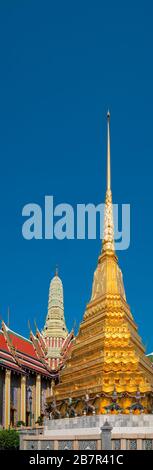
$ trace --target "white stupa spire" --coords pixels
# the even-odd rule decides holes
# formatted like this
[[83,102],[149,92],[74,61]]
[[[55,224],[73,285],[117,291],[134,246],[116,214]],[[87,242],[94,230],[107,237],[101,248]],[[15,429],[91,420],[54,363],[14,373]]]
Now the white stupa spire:
[[63,342],[67,336],[68,332],[66,326],[64,314],[64,304],[63,285],[61,280],[56,269],[55,275],[51,281],[49,289],[48,310],[45,324],[44,328],[42,332],[47,347],[48,353],[48,361],[51,368],[55,370],[58,365],[60,357],[61,350]]

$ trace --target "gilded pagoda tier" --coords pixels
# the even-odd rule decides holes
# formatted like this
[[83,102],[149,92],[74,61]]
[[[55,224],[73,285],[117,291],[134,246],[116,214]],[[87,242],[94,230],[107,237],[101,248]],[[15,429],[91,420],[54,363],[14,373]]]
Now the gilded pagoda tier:
[[[121,288],[115,276],[115,286],[106,283],[107,288],[104,295],[99,296],[99,289],[97,293],[87,306],[79,331],[72,348],[71,356],[68,360],[60,376],[60,383],[55,389],[55,396],[58,403],[71,397],[73,399],[82,399],[88,394],[91,400],[95,400],[96,394],[100,397],[96,399],[98,403],[97,412],[99,412],[106,406],[111,404],[112,396],[115,389],[119,397],[120,406],[124,409],[131,405],[135,402],[135,396],[138,390],[142,395],[142,403],[148,411],[152,403],[153,384],[153,371],[150,361],[145,355],[145,350],[143,346],[130,310],[124,296],[119,293]],[[106,262],[105,257],[100,257],[99,264]],[[117,263],[117,259],[113,254],[112,263]],[[99,275],[101,276],[101,269],[98,268]],[[115,295],[113,292],[114,288],[116,291]],[[111,267],[110,259],[109,266]]]
[[70,396],[75,397],[83,395],[87,392],[92,395],[101,392],[112,393],[115,387],[118,393],[126,392],[135,393],[139,387],[140,392],[147,393],[153,391],[153,372],[150,361],[145,355],[145,350],[143,346],[129,307],[126,301],[123,282],[122,274],[117,262],[117,258],[114,253],[108,253],[100,256],[98,265],[94,275],[91,301],[88,304],[85,312],[83,321],[80,326],[79,332],[72,349],[71,357],[67,362],[65,369],[62,371],[60,382],[55,391],[56,397],[62,399],[66,396]]
[[[56,393],[62,388],[67,380],[67,376],[70,376],[69,386],[74,383],[73,392],[79,388],[76,384],[76,377],[80,382],[81,376],[85,384],[84,372],[86,371],[86,380],[91,383],[91,387],[96,386],[91,377],[94,371],[97,376],[98,384],[108,390],[108,379],[98,375],[101,371],[111,373],[112,370],[117,372],[121,378],[122,373],[126,371],[129,377],[125,384],[130,391],[131,385],[130,376],[134,373],[135,381],[137,385],[143,382],[140,378],[140,370],[138,370],[138,365],[141,364],[143,369],[146,365],[152,376],[152,371],[150,362],[144,354],[144,350],[137,332],[137,329],[132,319],[128,308],[123,299],[115,297],[114,299],[109,295],[100,300],[99,306],[95,303],[89,305],[85,315],[85,320],[81,323],[79,332],[72,349],[71,357],[68,361],[61,375],[62,384],[58,388]],[[122,376],[120,387],[125,381]],[[135,372],[138,372],[138,379],[136,380]],[[116,377],[114,383],[118,383]]]

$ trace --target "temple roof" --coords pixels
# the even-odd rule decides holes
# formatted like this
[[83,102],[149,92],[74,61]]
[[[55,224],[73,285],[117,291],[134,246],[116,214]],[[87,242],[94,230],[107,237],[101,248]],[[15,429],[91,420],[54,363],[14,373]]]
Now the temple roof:
[[[6,326],[4,322],[2,322],[2,330],[0,330],[0,364],[4,365],[5,367],[9,367],[22,372],[29,370],[34,371],[43,375],[50,376],[51,378],[51,373],[46,362],[42,359],[41,354],[39,357],[38,351],[39,349],[35,347],[33,341],[26,338],[13,331]],[[37,338],[34,339],[38,342]]]
[[0,330],[0,365],[5,367],[10,368],[17,371],[21,371],[20,367],[19,367],[10,351],[5,338],[4,334],[2,330]]

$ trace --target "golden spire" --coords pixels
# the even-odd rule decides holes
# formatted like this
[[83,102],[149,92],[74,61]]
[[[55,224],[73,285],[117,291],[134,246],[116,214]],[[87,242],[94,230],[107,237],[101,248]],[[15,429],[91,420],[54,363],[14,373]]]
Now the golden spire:
[[107,115],[107,180],[106,197],[105,201],[104,222],[104,227],[103,248],[103,252],[106,251],[114,251],[114,233],[113,212],[112,200],[111,183],[111,167],[110,146],[110,113],[108,110]]
[[107,116],[107,190],[111,190],[111,173],[110,156],[110,113],[108,109]]

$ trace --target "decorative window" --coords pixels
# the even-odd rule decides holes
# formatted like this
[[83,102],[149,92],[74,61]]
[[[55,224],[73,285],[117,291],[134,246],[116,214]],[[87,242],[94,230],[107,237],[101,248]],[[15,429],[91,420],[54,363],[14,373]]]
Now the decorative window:
[[79,442],[78,440],[79,450],[96,450],[96,440],[80,440]]
[[137,440],[135,439],[130,439],[129,442],[129,450],[136,450],[137,448]]
[[153,448],[153,440],[151,439],[148,439],[144,440],[144,449],[147,450],[152,450]]
[[59,441],[58,444],[58,450],[73,450],[73,441],[67,440],[68,441],[64,440],[66,441]]

